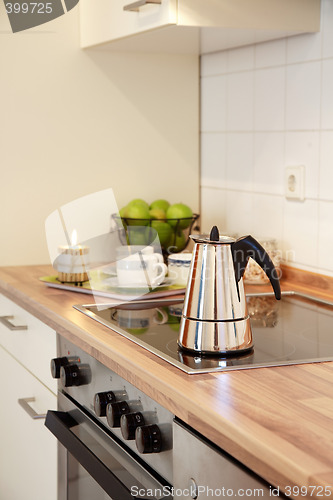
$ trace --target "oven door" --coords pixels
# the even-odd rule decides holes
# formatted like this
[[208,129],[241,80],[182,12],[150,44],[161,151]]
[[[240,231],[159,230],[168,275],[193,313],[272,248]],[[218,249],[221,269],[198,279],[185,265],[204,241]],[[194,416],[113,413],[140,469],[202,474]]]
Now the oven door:
[[59,393],[58,398],[59,411],[48,411],[45,423],[46,427],[55,435],[59,442],[58,451],[58,500],[127,500],[153,498],[160,500],[167,496],[170,500],[171,485],[145,466],[141,460],[131,450],[127,450],[121,442],[104,428],[91,416],[72,402],[66,395]]

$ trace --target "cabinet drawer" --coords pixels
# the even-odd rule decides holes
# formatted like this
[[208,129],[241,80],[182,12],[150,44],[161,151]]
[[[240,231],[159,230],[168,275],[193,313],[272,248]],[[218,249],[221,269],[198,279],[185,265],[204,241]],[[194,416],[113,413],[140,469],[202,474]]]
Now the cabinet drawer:
[[177,0],[161,0],[160,4],[148,4],[139,7],[137,11],[133,10],[123,10],[128,8],[138,0],[99,0],[98,4],[92,0],[80,0],[81,40],[81,46],[84,47],[126,37],[164,26],[177,23]]
[[[57,443],[55,439],[44,425],[44,418],[32,418],[30,414],[30,407],[39,415],[45,414],[48,409],[55,409],[57,404],[57,397],[32,375],[0,346],[0,396],[3,403],[1,416],[0,439],[1,443],[0,454],[0,498],[8,500],[57,500]],[[19,404],[19,400],[23,400],[23,407]],[[29,401],[32,397],[35,401]],[[28,405],[25,409],[25,401]]]
[[56,356],[56,332],[29,313],[2,295],[0,295],[0,344],[14,357],[48,387],[56,394],[57,386],[56,380],[52,379],[49,366],[51,358]]

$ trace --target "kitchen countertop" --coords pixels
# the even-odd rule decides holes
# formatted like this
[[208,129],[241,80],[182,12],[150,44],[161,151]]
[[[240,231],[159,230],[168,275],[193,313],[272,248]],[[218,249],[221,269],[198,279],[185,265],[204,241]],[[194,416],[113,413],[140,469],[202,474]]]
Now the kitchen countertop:
[[[0,292],[37,317],[67,339],[74,343],[119,374],[275,486],[279,486],[282,490],[287,486],[316,486],[316,489],[308,489],[306,498],[327,497],[328,486],[333,496],[333,362],[274,367],[204,374],[188,375],[111,330],[99,324],[72,308],[73,304],[93,302],[90,296],[48,287],[37,278],[54,273],[50,266],[16,266],[0,268]],[[304,283],[293,283],[286,281],[282,288],[309,291]],[[328,288],[322,297],[333,299],[333,292]]]

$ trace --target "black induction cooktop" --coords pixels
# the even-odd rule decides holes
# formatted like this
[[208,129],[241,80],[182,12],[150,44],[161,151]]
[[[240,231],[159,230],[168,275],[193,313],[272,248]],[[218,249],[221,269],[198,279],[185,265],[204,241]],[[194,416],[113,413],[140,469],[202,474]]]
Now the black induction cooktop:
[[333,361],[333,304],[297,292],[283,292],[281,301],[276,301],[273,294],[266,293],[247,296],[248,310],[250,315],[254,342],[253,350],[244,355],[223,357],[215,356],[200,356],[181,350],[177,344],[179,326],[183,303],[183,299],[164,299],[152,302],[145,300],[120,304],[90,304],[73,306],[78,310],[127,338],[189,374],[307,363]]

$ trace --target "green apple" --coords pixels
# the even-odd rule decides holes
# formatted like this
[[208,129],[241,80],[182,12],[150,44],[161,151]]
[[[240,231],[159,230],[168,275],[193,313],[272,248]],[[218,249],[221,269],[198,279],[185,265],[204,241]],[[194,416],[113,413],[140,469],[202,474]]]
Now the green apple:
[[119,210],[119,218],[116,213],[115,215],[116,215],[115,219],[118,226],[120,228],[124,227],[125,228],[127,227],[126,220],[124,220],[127,216],[127,206],[123,207]]
[[120,217],[125,218],[127,217],[127,206],[123,207],[119,210],[119,213]]
[[162,199],[158,199],[158,200],[153,201],[150,206],[150,209],[156,209],[154,208],[162,209],[165,213],[170,205],[170,203],[166,200]]
[[153,208],[149,210],[149,213],[152,219],[166,219],[166,215],[165,211],[159,208]]
[[151,227],[156,230],[159,238],[160,244],[163,246],[167,244],[173,232],[173,231],[170,225],[166,222],[161,221],[157,220],[153,220],[151,224]]
[[[167,210],[166,215],[169,223],[172,227],[176,227],[178,229],[184,229],[190,226],[192,220],[193,214],[191,208],[186,205],[182,203],[177,203],[170,206]],[[177,220],[179,219],[186,219],[184,220]]]
[[128,243],[131,245],[141,245],[145,246],[150,244],[150,228],[145,226],[132,226],[127,228]]
[[138,206],[145,207],[148,211],[150,207],[148,203],[142,199],[141,199],[137,198],[139,199],[134,199],[129,202],[128,205],[129,206]]
[[148,225],[151,218],[149,212],[148,208],[142,205],[129,204],[127,207],[127,219],[128,217],[127,223],[130,225],[134,225],[143,226]]
[[172,234],[168,242],[167,243],[167,248],[170,253],[175,253],[180,252],[186,247],[187,241],[185,236],[183,232],[181,231],[176,233]]

